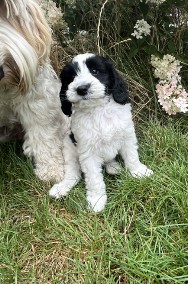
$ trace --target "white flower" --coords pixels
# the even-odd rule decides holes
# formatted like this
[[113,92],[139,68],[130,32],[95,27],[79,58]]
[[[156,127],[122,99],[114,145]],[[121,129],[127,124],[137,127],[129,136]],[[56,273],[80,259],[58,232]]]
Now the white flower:
[[59,8],[57,7],[55,2],[51,0],[42,0],[40,5],[44,12],[44,16],[45,15],[50,26],[54,26],[56,24],[60,21],[62,20],[63,15],[59,6]]
[[178,80],[176,81],[180,81],[181,79],[179,75],[180,69],[181,69],[180,62],[177,60],[172,56],[168,54],[163,56],[163,59],[161,59],[153,55],[151,57],[151,65],[155,68],[154,73],[155,77],[160,79],[163,80],[171,80],[172,78]]
[[151,26],[143,19],[141,20],[137,20],[137,21],[134,27],[134,31],[131,35],[137,38],[138,39],[144,38],[143,37],[143,35],[146,36],[150,34],[150,32]]
[[88,34],[88,32],[84,30],[79,30],[78,33],[80,36],[84,36]]
[[188,111],[188,102],[187,98],[180,96],[181,97],[175,98],[172,100],[179,110],[184,113]]
[[75,9],[76,7],[76,0],[66,0],[65,2],[70,8]]

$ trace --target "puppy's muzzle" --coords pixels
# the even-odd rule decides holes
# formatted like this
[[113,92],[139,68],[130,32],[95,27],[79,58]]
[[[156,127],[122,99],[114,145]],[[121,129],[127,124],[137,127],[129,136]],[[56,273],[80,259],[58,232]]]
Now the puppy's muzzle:
[[3,68],[4,67],[0,66],[0,80],[4,77],[4,73]]
[[86,85],[82,85],[78,87],[77,88],[76,90],[78,95],[80,96],[84,96],[87,95],[88,91],[89,87],[90,89],[90,84],[84,84]]

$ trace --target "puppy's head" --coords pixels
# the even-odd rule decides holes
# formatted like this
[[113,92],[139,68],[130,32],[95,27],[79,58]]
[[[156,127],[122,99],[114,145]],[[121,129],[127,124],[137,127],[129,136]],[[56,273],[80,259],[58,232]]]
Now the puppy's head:
[[125,104],[129,102],[128,92],[125,84],[123,80],[117,72],[111,63],[105,58],[101,56],[96,55],[89,53],[84,54],[80,54],[73,58],[72,62],[66,64],[62,71],[60,76],[62,84],[60,95],[61,100],[62,104],[62,109],[65,114],[71,115],[71,105],[72,103],[83,108],[90,107],[94,105],[98,105],[102,102],[112,97],[114,101],[120,104]]

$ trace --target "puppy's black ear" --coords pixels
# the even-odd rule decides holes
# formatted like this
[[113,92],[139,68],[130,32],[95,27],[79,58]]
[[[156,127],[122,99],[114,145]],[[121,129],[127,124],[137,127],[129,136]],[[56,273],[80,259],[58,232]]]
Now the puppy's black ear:
[[108,66],[110,74],[110,85],[108,89],[108,92],[112,94],[114,101],[118,103],[123,105],[130,102],[130,99],[128,93],[127,86],[125,82],[121,76],[118,73],[115,69],[111,62],[108,62]]
[[68,89],[69,84],[73,81],[75,76],[75,72],[73,68],[71,63],[67,63],[62,70],[60,75],[60,79],[62,84],[60,92],[60,94],[61,108],[64,114],[68,116],[71,116],[72,112],[72,103],[69,101],[67,99],[66,93]]

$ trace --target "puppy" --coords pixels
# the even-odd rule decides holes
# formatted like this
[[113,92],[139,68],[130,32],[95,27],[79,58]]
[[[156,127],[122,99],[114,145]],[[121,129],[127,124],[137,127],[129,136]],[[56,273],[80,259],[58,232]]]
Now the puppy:
[[146,166],[140,162],[137,149],[137,139],[131,113],[131,107],[127,89],[125,83],[114,68],[112,64],[103,57],[88,53],[76,56],[72,61],[64,67],[60,76],[62,81],[61,95],[62,109],[66,115],[71,115],[71,134],[67,135],[64,142],[65,175],[63,180],[51,188],[49,195],[57,199],[66,195],[72,187],[76,185],[81,176],[81,170],[84,174],[87,191],[88,208],[96,212],[103,210],[107,201],[106,188],[103,178],[102,167],[104,165],[108,174],[117,174],[120,169],[120,165],[114,158],[119,154],[122,156],[125,166],[134,177],[141,177],[150,176],[153,172]]

